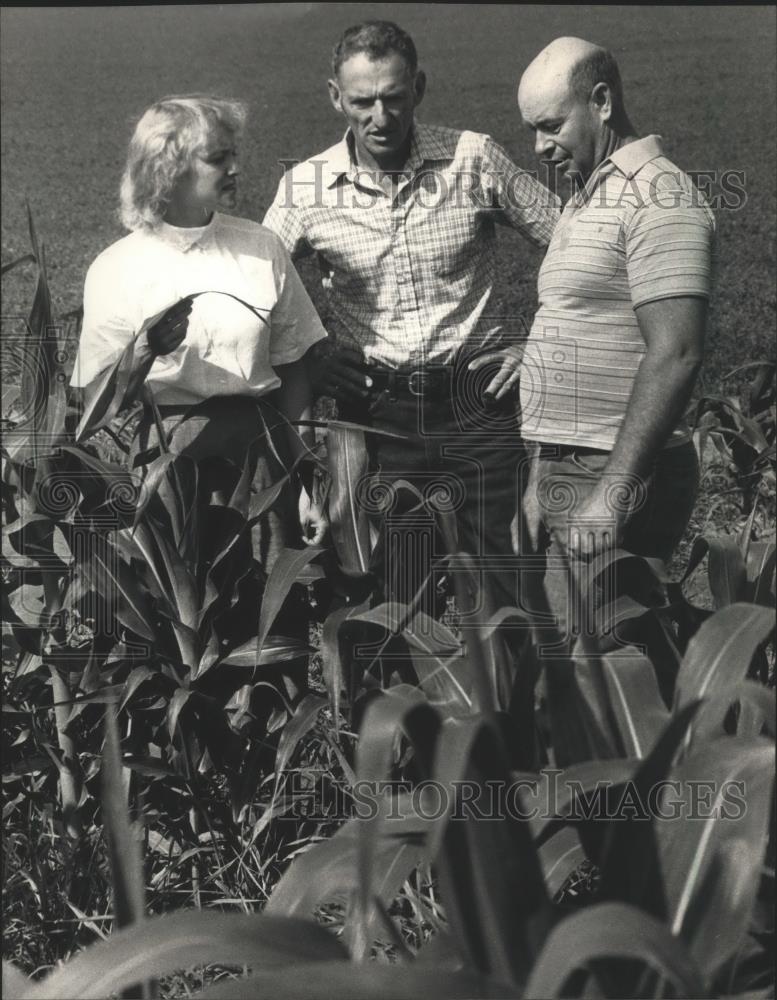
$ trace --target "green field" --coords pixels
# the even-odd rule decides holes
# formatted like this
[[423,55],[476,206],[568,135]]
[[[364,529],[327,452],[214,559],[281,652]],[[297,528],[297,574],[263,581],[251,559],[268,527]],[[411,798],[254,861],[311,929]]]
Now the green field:
[[[215,91],[248,100],[252,115],[243,149],[240,214],[261,220],[281,174],[278,160],[311,156],[338,139],[342,123],[329,106],[325,85],[330,47],[345,26],[365,17],[393,17],[413,34],[430,81],[421,116],[426,121],[490,132],[526,167],[535,166],[529,137],[519,119],[514,98],[518,76],[535,53],[556,35],[573,33],[610,47],[620,61],[629,109],[639,131],[661,133],[670,156],[687,171],[744,171],[747,202],[739,211],[719,211],[719,265],[706,372],[707,389],[717,389],[720,375],[745,359],[770,356],[775,310],[775,10],[769,7],[589,7],[447,4],[319,4],[315,3],[97,9],[5,9],[2,13],[2,251],[4,262],[28,251],[23,199],[29,198],[47,247],[55,311],[78,307],[86,267],[100,250],[122,234],[115,216],[117,188],[132,122],[150,102],[168,92]],[[496,307],[501,315],[532,317],[537,256],[511,233],[501,236],[501,264]],[[4,315],[26,308],[30,289],[19,271],[6,282]]]

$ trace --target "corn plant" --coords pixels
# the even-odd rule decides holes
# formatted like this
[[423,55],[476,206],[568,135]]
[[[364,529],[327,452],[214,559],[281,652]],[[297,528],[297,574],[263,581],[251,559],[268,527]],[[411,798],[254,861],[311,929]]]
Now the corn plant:
[[[18,654],[7,694],[18,728],[6,755],[6,775],[15,791],[26,780],[56,782],[67,832],[75,843],[95,817],[101,705],[118,699],[122,737],[133,770],[132,795],[145,788],[146,804],[177,851],[203,848],[202,839],[218,827],[236,838],[259,783],[272,763],[272,736],[292,711],[289,699],[275,675],[291,664],[303,673],[309,652],[308,640],[270,632],[292,585],[320,550],[283,550],[267,579],[251,559],[250,529],[278,499],[289,478],[288,474],[259,494],[251,490],[249,461],[235,476],[235,489],[225,504],[197,502],[198,467],[191,459],[164,453],[139,472],[105,459],[93,445],[95,431],[109,428],[123,394],[118,384],[126,374],[126,352],[105,376],[103,389],[83,415],[66,395],[62,334],[53,322],[44,257],[30,214],[30,232],[34,252],[14,265],[37,264],[38,284],[25,337],[17,408],[9,415],[3,459],[4,617]],[[211,816],[203,806],[209,800],[222,806]],[[208,532],[201,531],[196,515],[208,518]]]
[[[25,986],[19,997],[101,996],[198,961],[252,967],[249,977],[209,989],[202,996],[355,996],[499,996],[536,997],[588,995],[649,996],[766,995],[769,967],[765,933],[755,901],[764,882],[773,766],[773,695],[748,677],[753,651],[769,637],[773,625],[765,608],[737,602],[709,617],[695,635],[680,666],[672,710],[663,705],[649,665],[636,654],[617,665],[604,654],[588,672],[553,664],[561,698],[553,701],[567,726],[563,745],[557,730],[557,754],[567,760],[560,771],[515,774],[498,727],[480,713],[460,715],[433,706],[418,687],[394,686],[367,708],[357,755],[356,782],[377,789],[394,774],[398,738],[415,749],[417,791],[375,793],[330,841],[312,847],[294,862],[275,890],[263,916],[219,917],[184,914],[144,920],[91,948],[39,984]],[[438,876],[448,927],[414,956],[408,954],[388,911],[399,888],[422,858],[432,861]],[[674,803],[684,816],[693,815],[693,791],[699,781],[711,782],[719,797],[727,782],[743,781],[748,807],[735,821],[716,810],[694,820],[632,813],[660,781],[680,789]],[[491,820],[482,817],[493,807],[489,790],[512,788],[519,776],[525,789],[553,782],[562,794],[546,795],[550,807],[537,818],[507,810]],[[585,857],[594,858],[602,873],[596,895],[581,913],[553,900],[560,882]],[[336,894],[349,900],[339,943],[311,919],[316,908]],[[621,803],[608,820],[582,816],[570,791]],[[365,964],[376,939],[392,943],[400,963],[390,967]],[[731,704],[740,706],[736,727],[724,726]],[[429,796],[446,792],[441,810]],[[594,751],[605,745],[619,749],[608,756]],[[578,697],[562,697],[571,683]]]
[[777,435],[775,411],[775,374],[777,367],[773,361],[753,361],[738,367],[724,376],[724,381],[743,377],[745,373],[752,376],[751,381],[739,395],[706,394],[696,403],[691,415],[691,420],[700,453],[704,456],[708,440],[717,452],[720,459],[731,472],[742,497],[742,514],[755,516],[759,504],[767,508],[773,520],[775,489],[775,440]]
[[[11,782],[53,769],[74,838],[84,818],[105,826],[113,887],[114,932],[34,983],[4,965],[4,992],[16,997],[101,997],[129,990],[154,995],[154,979],[207,962],[234,969],[233,977],[198,994],[204,997],[353,997],[768,996],[774,884],[773,776],[774,728],[773,656],[774,540],[754,532],[753,512],[738,538],[697,538],[683,579],[670,581],[662,564],[612,550],[591,567],[590,582],[627,559],[638,587],[601,608],[570,654],[547,656],[560,642],[541,591],[532,595],[533,615],[508,607],[473,625],[466,613],[479,604],[473,558],[459,551],[451,516],[437,512],[461,619],[456,630],[428,617],[419,604],[376,603],[376,582],[369,572],[372,537],[356,489],[366,470],[363,428],[331,422],[328,431],[334,554],[289,550],[280,556],[256,598],[256,622],[241,636],[232,613],[257,583],[243,552],[251,523],[277,498],[284,483],[252,495],[246,465],[225,505],[191,505],[199,473],[188,459],[162,454],[147,467],[143,484],[69,436],[58,389],[52,387],[34,436],[7,453],[6,501],[12,631],[21,648],[11,689],[16,732]],[[332,836],[301,843],[261,914],[208,911],[144,915],[147,882],[138,847],[165,844],[179,866],[191,860],[195,904],[207,860],[222,874],[227,843],[242,866],[264,863],[250,850],[306,795],[284,785],[292,765],[316,739],[335,757],[350,815]],[[294,708],[266,687],[268,672],[308,651],[297,641],[270,633],[287,592],[318,557],[326,573],[320,646],[324,694],[310,693]],[[121,358],[76,436],[111,417],[124,369]],[[269,798],[260,807],[256,797],[266,737],[291,714],[277,741]],[[689,603],[683,586],[705,558],[713,609]],[[505,665],[495,640],[511,629],[525,636],[517,662]],[[75,486],[54,510],[43,486],[54,473]],[[561,890],[582,870],[595,871],[589,891],[578,900]],[[628,625],[652,640],[642,649],[609,641]],[[215,525],[215,545],[203,555],[197,513]],[[417,930],[411,948],[396,915],[409,908]],[[56,446],[41,449],[40,426],[46,420]],[[37,720],[52,714],[56,744]]]

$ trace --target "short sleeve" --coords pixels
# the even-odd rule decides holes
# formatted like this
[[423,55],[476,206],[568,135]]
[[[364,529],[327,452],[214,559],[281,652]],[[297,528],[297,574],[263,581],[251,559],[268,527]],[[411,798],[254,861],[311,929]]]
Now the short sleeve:
[[560,200],[531,174],[515,165],[504,149],[488,136],[485,139],[481,169],[481,182],[493,205],[500,209],[504,222],[520,232],[523,236],[536,245],[544,247],[549,243],[561,212]]
[[312,252],[306,238],[301,208],[293,203],[291,196],[291,172],[287,172],[281,179],[274,201],[268,210],[263,221],[263,225],[272,231],[279,237],[292,259],[297,259]]
[[270,362],[273,366],[291,363],[301,358],[314,343],[326,338],[327,334],[285,247],[279,240],[273,260],[273,272],[275,277],[278,297],[270,318]]
[[119,280],[111,258],[101,254],[90,267],[85,280],[83,307],[84,312],[79,347],[70,383],[74,387],[86,387],[113,362],[117,360],[137,332],[124,288]]
[[686,183],[669,191],[653,191],[653,196],[642,199],[625,230],[626,264],[633,307],[662,299],[686,296],[709,298],[712,284],[715,234],[714,216],[708,206],[699,202],[699,194],[691,192],[691,181],[678,174]]

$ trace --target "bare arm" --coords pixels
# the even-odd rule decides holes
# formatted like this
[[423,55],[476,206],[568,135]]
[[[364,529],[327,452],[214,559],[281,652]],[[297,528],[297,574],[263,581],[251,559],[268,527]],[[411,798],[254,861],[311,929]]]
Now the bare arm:
[[[276,391],[280,412],[292,423],[311,419],[311,389],[305,359],[303,358],[288,364],[275,366],[276,371],[281,380],[281,387]],[[313,432],[311,427],[292,428],[288,428],[288,439],[291,456],[295,461],[306,453],[307,449],[313,446]]]
[[687,407],[702,362],[707,305],[703,298],[679,297],[644,304],[635,310],[640,329],[647,346],[647,351],[636,376],[631,397],[608,464],[608,473],[642,476],[647,475],[658,452],[664,445]]
[[[580,519],[605,524],[615,522],[615,537],[608,540],[610,544],[618,544],[619,527],[617,517],[606,500],[606,494],[621,480],[628,491],[636,478],[644,478],[650,473],[653,462],[687,407],[702,360],[707,303],[703,298],[686,296],[647,303],[634,310],[648,350],[636,375],[631,396],[608,463],[597,489],[575,513]],[[577,538],[572,548],[580,557],[588,557],[607,544],[601,536],[594,539],[589,536]]]
[[[305,357],[288,364],[275,366],[282,383],[277,394],[279,410],[292,423],[311,420],[311,388]],[[322,541],[326,530],[326,521],[312,497],[312,483],[302,477],[299,499],[300,522],[303,530],[303,539],[307,544],[316,545]],[[287,431],[290,454],[294,461],[304,457],[312,449],[314,442],[313,427],[291,427]],[[305,469],[308,464],[303,462],[298,468]]]

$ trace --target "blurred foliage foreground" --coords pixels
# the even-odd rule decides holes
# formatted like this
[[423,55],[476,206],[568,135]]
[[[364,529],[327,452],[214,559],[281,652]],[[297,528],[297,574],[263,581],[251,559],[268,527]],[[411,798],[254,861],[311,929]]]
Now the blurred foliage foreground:
[[[774,888],[774,438],[774,365],[754,362],[750,389],[740,397],[704,397],[692,413],[699,453],[723,467],[737,498],[733,533],[696,537],[682,579],[670,580],[663,565],[615,550],[593,566],[590,581],[623,559],[644,576],[651,600],[623,596],[601,610],[570,655],[546,655],[558,638],[541,592],[533,596],[539,617],[511,607],[473,625],[480,585],[470,556],[456,551],[450,513],[434,511],[449,554],[440,560],[456,595],[444,625],[413,606],[378,603],[367,563],[371,532],[355,496],[365,465],[364,432],[330,421],[314,455],[332,519],[332,548],[284,551],[261,586],[261,606],[249,634],[241,633],[239,609],[255,597],[257,569],[245,544],[253,524],[277,501],[285,479],[257,495],[246,471],[228,502],[208,508],[208,545],[198,527],[197,468],[165,450],[145,467],[142,483],[109,455],[127,449],[115,412],[132,349],[111,369],[88,412],[74,414],[67,395],[60,331],[52,319],[44,258],[31,222],[32,254],[7,266],[37,266],[37,288],[4,418],[4,616],[10,653],[4,659],[5,954],[2,985],[7,998],[191,995],[206,997],[770,997]],[[318,619],[314,648],[272,630],[287,594],[302,585]],[[624,621],[644,627],[662,667],[638,649],[605,643]],[[315,652],[311,688],[292,701],[277,677]],[[524,637],[511,661],[500,653],[503,635]],[[704,601],[688,600],[688,583],[704,574]]]

